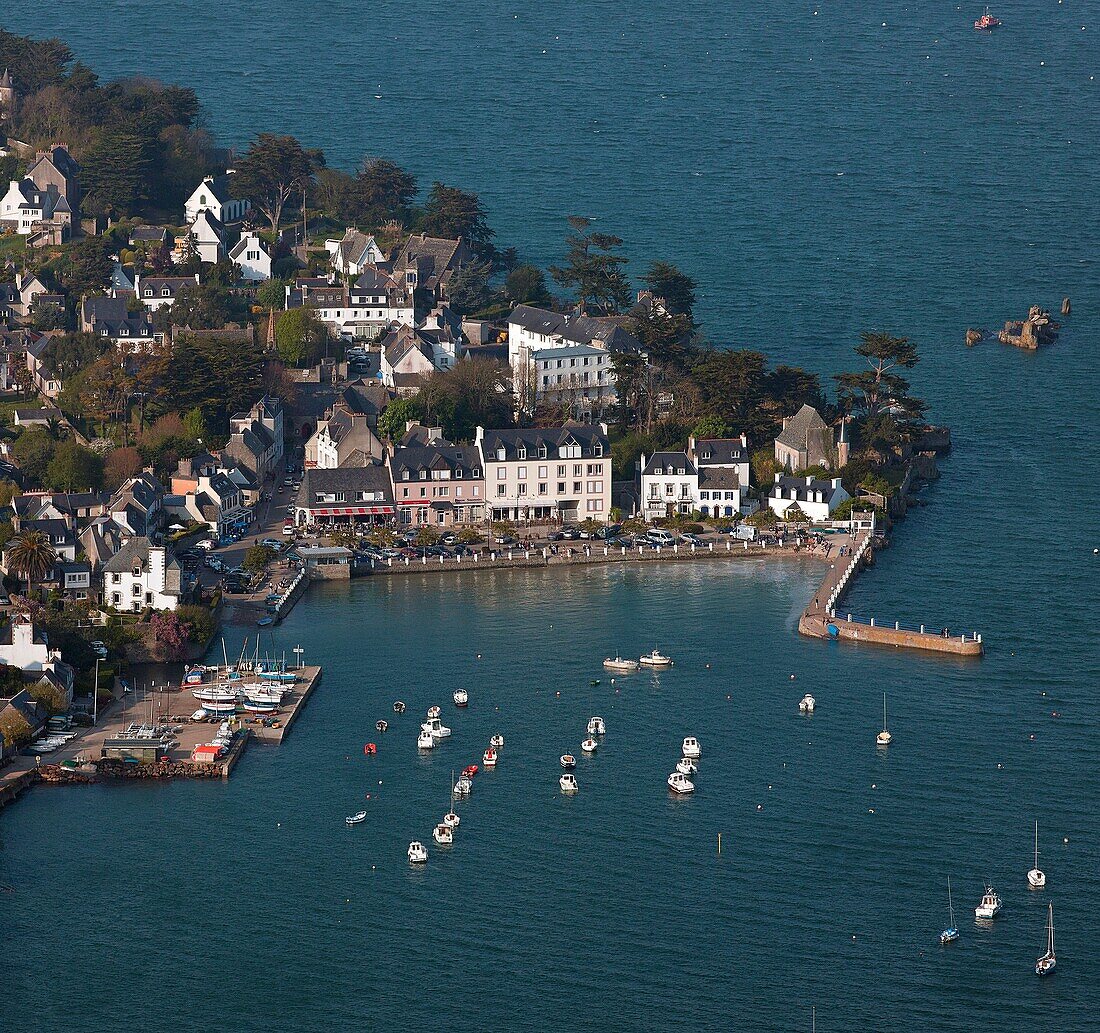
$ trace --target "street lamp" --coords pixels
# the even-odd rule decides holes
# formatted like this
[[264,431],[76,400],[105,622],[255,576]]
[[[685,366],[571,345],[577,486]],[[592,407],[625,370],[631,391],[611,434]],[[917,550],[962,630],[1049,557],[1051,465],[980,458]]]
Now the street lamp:
[[97,656],[95,666],[95,682],[93,694],[93,727],[97,722],[98,689],[99,681],[99,666],[102,659]]

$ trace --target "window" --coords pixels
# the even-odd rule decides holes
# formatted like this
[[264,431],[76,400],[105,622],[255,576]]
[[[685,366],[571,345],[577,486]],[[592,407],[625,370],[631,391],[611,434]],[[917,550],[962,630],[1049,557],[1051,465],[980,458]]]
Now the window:
[[527,470],[526,466],[521,466],[517,468],[517,477],[522,480],[527,478]]
[[655,483],[650,483],[650,490],[649,494],[651,499],[657,499],[659,496],[659,486]]
[[564,495],[566,490],[566,482],[559,481],[557,484],[557,495]]
[[461,467],[457,467],[454,472],[455,479],[462,479],[464,475],[464,471]]
[[140,597],[143,591],[142,585],[138,584],[133,584],[132,589],[133,595],[136,597]]
[[573,469],[573,475],[576,477],[580,477],[583,473],[583,464],[574,464]]
[[497,496],[502,498],[505,494],[505,485],[502,484],[497,486]]
[[540,445],[538,448],[538,458],[543,459],[547,459],[547,447],[544,445]]
[[517,451],[517,458],[522,459],[526,459],[527,455],[526,447],[521,445]]
[[154,291],[150,288],[144,288],[143,295],[146,297],[154,297]]
[[704,460],[709,460],[711,457],[711,453],[709,449],[703,451],[701,457]]
[[503,447],[499,447],[496,451],[496,457],[498,461],[504,461],[506,457],[506,452]]
[[562,477],[566,475],[567,471],[567,467],[564,465],[557,465],[557,476]]
[[582,482],[578,481],[573,481],[573,494],[579,495],[582,491]]
[[410,472],[405,468],[402,472],[402,480],[407,482],[410,478]]
[[341,503],[346,501],[346,492],[336,492],[335,495],[335,501]]
[[129,328],[123,326],[119,328],[119,336],[129,336]]
[[709,491],[700,491],[700,499],[702,500],[709,501]]
[[593,455],[597,457],[602,457],[603,453],[603,447],[601,443],[596,443],[593,447]]
[[538,493],[540,496],[544,496],[548,494],[548,484],[545,482],[539,482],[538,487]]
[[527,487],[526,483],[520,483],[518,486],[518,495],[523,496],[527,495]]
[[164,286],[161,291],[162,297],[171,297],[171,288],[168,286]]
[[674,484],[670,482],[665,484],[665,492],[666,496],[671,497],[674,495]]
[[499,467],[497,471],[497,477],[498,481],[506,480],[507,476],[507,469],[504,467]]

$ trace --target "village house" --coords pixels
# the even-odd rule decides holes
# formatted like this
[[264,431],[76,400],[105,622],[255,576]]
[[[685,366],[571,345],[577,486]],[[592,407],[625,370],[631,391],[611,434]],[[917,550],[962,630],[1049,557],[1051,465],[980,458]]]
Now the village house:
[[230,175],[207,175],[195,189],[184,205],[185,221],[193,224],[202,212],[209,212],[219,224],[231,224],[242,220],[251,206],[247,200],[232,197]]
[[738,513],[748,514],[758,509],[758,503],[750,496],[750,454],[747,437],[743,434],[739,438],[703,439],[689,438],[687,454],[697,468],[696,508],[704,517],[715,516],[732,517]]
[[164,489],[150,469],[127,479],[114,494],[108,508],[108,514],[121,530],[130,535],[147,536],[157,534],[163,525],[163,507]]
[[189,222],[184,232],[175,239],[173,250],[173,260],[178,263],[187,260],[193,252],[203,264],[215,264],[227,255],[227,233],[225,225],[209,210],[203,209]]
[[48,150],[39,152],[23,180],[12,180],[0,203],[0,225],[28,236],[28,245],[33,247],[54,246],[67,242],[72,237],[74,224],[78,224],[79,189],[77,183],[78,166],[63,145],[55,145]]
[[292,288],[288,284],[286,308],[301,306],[311,307],[318,319],[330,327],[334,334],[346,340],[375,340],[394,323],[412,324],[414,320],[413,294],[395,277],[376,267],[366,267],[350,285],[336,284],[316,277],[300,277]]
[[124,352],[147,351],[154,340],[154,330],[147,312],[143,309],[135,313],[128,312],[126,299],[103,296],[93,296],[82,299],[80,310],[80,330],[108,338]]
[[644,453],[639,460],[642,469],[641,480],[641,496],[644,518],[649,520],[677,515],[688,515],[696,509],[696,499],[698,488],[698,472],[692,461],[684,451],[663,451],[655,453],[647,459]]
[[14,497],[11,502],[13,526],[17,531],[23,529],[27,521],[48,519],[62,521],[72,530],[106,513],[110,497],[102,492],[74,492],[28,491]]
[[437,428],[427,442],[420,441],[415,433],[406,436],[407,442],[388,450],[387,461],[393,485],[393,495],[400,523],[405,525],[446,527],[481,523],[485,518],[485,482],[480,451],[473,445],[456,445],[444,439]]
[[848,447],[845,424],[841,424],[839,441],[818,411],[805,403],[794,416],[783,418],[781,433],[774,440],[774,453],[777,464],[791,474],[815,466],[821,466],[827,469],[836,469],[846,464],[848,457]]
[[163,226],[138,225],[131,230],[128,242],[131,247],[144,247],[155,248],[167,245],[170,239],[168,230]]
[[146,310],[154,312],[163,307],[172,305],[184,289],[198,287],[200,277],[196,274],[192,276],[137,276],[134,288],[134,293]]
[[365,233],[355,228],[348,228],[342,238],[325,240],[325,247],[331,258],[331,264],[333,272],[340,275],[346,280],[352,277],[357,277],[370,266],[375,266],[385,261],[386,256],[378,246],[373,235]]
[[611,493],[611,453],[606,424],[586,425],[570,422],[559,428],[491,430],[477,427],[475,442],[481,453],[488,502],[493,520],[529,520],[578,521],[590,518],[603,522],[609,518]]
[[71,705],[75,676],[73,668],[62,660],[60,650],[50,646],[46,631],[37,631],[29,615],[18,615],[7,625],[0,629],[0,663],[20,669],[24,674],[24,680],[32,687],[37,681],[44,679],[60,692],[66,706]]
[[284,445],[284,407],[281,399],[271,396],[264,396],[247,412],[235,414],[230,421],[230,438],[223,450],[223,454],[249,473],[258,486],[274,474],[283,457]]
[[12,411],[13,425],[24,428],[34,426],[49,427],[53,421],[61,421],[63,417],[61,410],[51,407],[38,407],[36,408],[17,408]]
[[163,500],[164,511],[168,518],[185,523],[189,521],[199,524],[206,524],[216,536],[221,537],[233,529],[248,524],[251,515],[245,506],[241,487],[221,469],[219,461],[207,453],[201,463],[192,465],[193,461],[181,461],[182,470],[172,477],[171,492]]
[[52,331],[46,333],[29,336],[25,354],[25,363],[32,382],[39,394],[49,399],[56,399],[63,389],[63,382],[59,372],[51,370],[47,357],[47,353],[56,338],[62,335],[63,331]]
[[259,234],[253,231],[248,231],[243,234],[229,252],[229,258],[240,268],[242,280],[254,283],[270,280],[272,272],[272,257],[268,245]]
[[23,321],[30,321],[37,307],[50,306],[64,310],[65,300],[64,295],[52,293],[41,279],[36,275],[17,273],[15,279],[15,288],[18,295],[18,302],[13,298],[7,303],[13,315]]
[[298,525],[317,524],[384,523],[392,519],[395,512],[390,474],[383,464],[369,464],[364,466],[347,466],[326,469],[314,468],[306,470],[299,498],[295,508],[295,520]]
[[402,395],[418,390],[422,379],[435,370],[433,344],[408,326],[397,326],[386,333],[380,340],[380,377],[384,385]]
[[[305,466],[323,469],[330,469],[350,465],[360,466],[380,460],[383,453],[382,443],[375,433],[369,415],[354,413],[344,404],[337,403],[324,418],[318,421],[317,428],[305,445]],[[374,427],[378,423],[375,416]]]
[[839,505],[850,498],[839,477],[828,480],[819,479],[811,475],[798,477],[777,472],[768,499],[769,508],[782,519],[792,507],[796,507],[812,521],[826,521]]
[[158,610],[175,610],[180,603],[181,589],[181,569],[169,546],[153,544],[148,537],[140,536],[129,540],[103,565],[104,591],[104,603],[118,610],[138,612],[147,607]]
[[412,234],[403,244],[390,264],[393,277],[414,295],[414,314],[416,319],[447,301],[450,282],[459,271],[475,261],[475,256],[462,240],[429,237],[425,234]]

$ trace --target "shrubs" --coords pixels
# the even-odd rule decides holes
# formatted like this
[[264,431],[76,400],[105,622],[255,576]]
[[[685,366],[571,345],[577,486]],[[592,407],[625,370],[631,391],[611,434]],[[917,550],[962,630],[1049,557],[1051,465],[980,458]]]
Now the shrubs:
[[248,548],[243,564],[244,569],[254,574],[263,571],[275,554],[274,550],[266,546],[260,545]]
[[176,608],[176,615],[187,630],[188,636],[190,641],[197,644],[204,644],[213,636],[215,629],[215,620],[211,611],[202,606],[187,605]]

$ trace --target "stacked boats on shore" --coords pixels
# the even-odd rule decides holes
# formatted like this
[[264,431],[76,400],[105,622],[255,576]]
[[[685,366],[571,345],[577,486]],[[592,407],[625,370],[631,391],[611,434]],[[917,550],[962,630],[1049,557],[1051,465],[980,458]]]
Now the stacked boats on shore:
[[194,666],[186,672],[183,682],[183,689],[189,689],[202,708],[200,716],[226,717],[241,711],[256,714],[273,714],[285,704],[290,689],[297,680],[296,674],[286,668],[285,660],[264,659],[234,666]]

